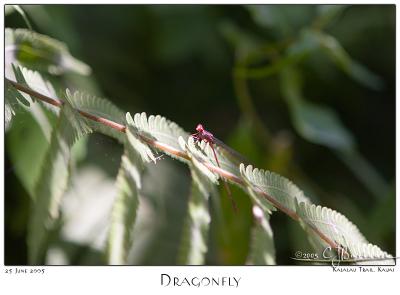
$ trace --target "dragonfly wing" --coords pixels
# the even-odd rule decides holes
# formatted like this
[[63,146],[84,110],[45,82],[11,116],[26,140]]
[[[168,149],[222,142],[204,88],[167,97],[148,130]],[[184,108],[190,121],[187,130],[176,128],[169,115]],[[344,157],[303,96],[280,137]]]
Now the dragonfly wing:
[[220,140],[214,137],[213,139],[214,139],[215,144],[223,150],[228,157],[240,163],[248,164],[250,162],[245,157],[238,152],[228,146]]

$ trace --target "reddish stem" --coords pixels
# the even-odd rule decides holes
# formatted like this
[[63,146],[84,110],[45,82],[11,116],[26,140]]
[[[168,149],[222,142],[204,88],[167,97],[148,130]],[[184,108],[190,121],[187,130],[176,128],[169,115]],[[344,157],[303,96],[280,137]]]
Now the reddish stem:
[[[30,88],[6,78],[5,79],[17,89],[23,92],[33,96],[38,99],[57,107],[61,107],[65,103],[61,100],[57,99],[48,97]],[[85,111],[77,110],[81,115],[89,119],[100,123],[104,125],[108,126],[121,132],[125,132],[126,126],[107,119],[102,117],[97,116],[86,112]]]

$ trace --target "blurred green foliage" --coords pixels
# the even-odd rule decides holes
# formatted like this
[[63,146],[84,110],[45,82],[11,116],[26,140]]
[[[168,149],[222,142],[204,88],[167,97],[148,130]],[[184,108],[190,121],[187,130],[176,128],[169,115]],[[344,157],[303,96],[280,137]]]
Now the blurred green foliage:
[[[63,77],[62,86],[79,89],[108,97],[125,111],[160,114],[177,122],[186,130],[192,130],[200,122],[259,166],[274,171],[294,180],[314,201],[340,211],[358,226],[367,239],[395,255],[395,5],[359,5],[351,6],[329,5],[245,5],[138,5],[134,6],[70,5],[23,5],[24,10],[34,30],[66,42],[71,53],[91,67],[92,75],[86,78],[70,72]],[[133,264],[175,264],[189,187],[189,172],[180,164],[166,158],[159,168],[150,167],[143,182],[150,201],[146,206],[148,216],[157,216],[157,221],[150,219],[138,226],[139,236],[132,251]],[[37,134],[38,125],[26,123],[33,119],[22,118],[13,122],[12,132],[6,136],[5,247],[5,264],[26,264],[26,229],[29,201],[27,194],[30,184],[21,183],[16,177],[18,169],[26,173],[34,173],[35,166],[24,168],[27,159],[40,155],[42,142]],[[246,262],[251,232],[252,217],[250,201],[244,193],[234,187],[233,194],[240,208],[239,214],[235,215],[224,192],[212,207],[221,206],[223,214],[218,217],[220,210],[213,210],[207,264],[242,264]],[[94,167],[111,181],[116,178],[121,152],[117,142],[100,135],[91,135],[76,165],[80,167]],[[293,252],[309,247],[306,236],[297,224],[281,213],[271,215],[278,264],[292,264]],[[100,264],[106,263],[96,243],[80,239],[72,234],[64,233],[65,240],[58,240],[50,260],[78,264]],[[9,12],[6,17],[6,27],[27,27],[20,15]],[[30,142],[28,151],[21,144],[21,136]],[[66,210],[66,220],[80,217]],[[97,216],[98,226],[110,216]],[[96,195],[96,185],[86,188]],[[96,230],[89,227],[88,233]]]

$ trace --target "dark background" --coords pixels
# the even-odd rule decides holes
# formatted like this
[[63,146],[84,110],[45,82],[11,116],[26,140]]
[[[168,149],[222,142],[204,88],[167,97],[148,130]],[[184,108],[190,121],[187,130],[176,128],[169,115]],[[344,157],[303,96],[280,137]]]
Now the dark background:
[[[346,7],[321,30],[336,38],[352,59],[358,62],[381,78],[383,85],[379,90],[357,81],[338,68],[319,48],[296,64],[303,81],[302,90],[305,100],[328,107],[336,113],[349,133],[354,137],[357,152],[386,184],[386,190],[374,195],[349,166],[358,166],[360,162],[346,164],[334,149],[314,143],[300,135],[283,94],[280,73],[286,69],[283,65],[275,74],[258,79],[248,79],[247,84],[251,99],[246,101],[235,89],[234,67],[240,60],[240,48],[251,48],[252,40],[284,58],[286,48],[300,36],[302,29],[312,27],[318,17],[318,7],[314,5],[286,5],[274,6],[271,17],[266,16],[260,22],[252,8],[236,5],[121,5],[117,6],[83,5],[48,5],[44,6],[22,6],[36,31],[53,37],[66,43],[73,55],[92,67],[91,78],[71,74],[64,81],[65,85],[107,97],[124,111],[164,115],[190,132],[200,121],[218,137],[244,154],[260,168],[271,170],[291,179],[317,203],[341,212],[357,225],[369,241],[395,256],[395,5],[363,5]],[[234,189],[234,195],[242,209],[236,217],[222,193],[225,227],[213,222],[207,264],[244,264],[248,249],[251,218],[249,200],[241,191]],[[7,150],[10,146],[6,133],[5,202],[5,264],[26,264],[26,226],[29,210],[29,197],[14,174]],[[161,232],[166,235],[151,244],[154,255],[146,254],[140,264],[174,264],[175,245],[171,245],[181,231],[173,229],[183,215],[185,197],[174,197],[166,204],[162,202],[169,222]],[[270,218],[275,237],[278,264],[294,264],[290,258],[297,249],[308,248],[306,237],[299,226],[278,211]],[[112,140],[100,135],[91,135],[88,141],[86,155],[78,165],[92,164],[111,178],[115,177],[122,149]],[[71,264],[101,264],[103,255],[84,242],[61,241]],[[172,191],[188,193],[189,175],[184,165],[165,159],[176,173],[176,179],[165,180]],[[26,27],[18,13],[6,15],[6,27]],[[265,55],[252,66],[265,66],[274,62],[265,49]],[[243,34],[234,45],[230,40],[229,29]],[[256,112],[249,111],[248,101]]]

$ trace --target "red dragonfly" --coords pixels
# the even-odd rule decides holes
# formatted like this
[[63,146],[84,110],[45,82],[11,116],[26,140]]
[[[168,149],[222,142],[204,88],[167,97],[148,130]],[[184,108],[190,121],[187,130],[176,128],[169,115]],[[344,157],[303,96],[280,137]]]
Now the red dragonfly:
[[[196,128],[197,132],[191,135],[194,138],[195,142],[202,140],[208,143],[212,150],[217,165],[221,168],[214,145],[217,145],[230,154],[236,161],[240,162],[247,162],[242,155],[232,149],[219,140],[210,132],[204,129],[203,124],[198,124]],[[227,183],[223,181],[228,195],[230,199],[235,212],[237,212],[237,207],[236,203],[233,198],[231,192]]]

